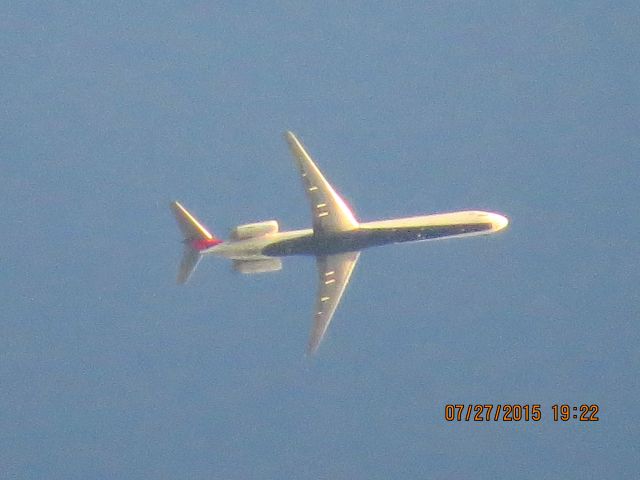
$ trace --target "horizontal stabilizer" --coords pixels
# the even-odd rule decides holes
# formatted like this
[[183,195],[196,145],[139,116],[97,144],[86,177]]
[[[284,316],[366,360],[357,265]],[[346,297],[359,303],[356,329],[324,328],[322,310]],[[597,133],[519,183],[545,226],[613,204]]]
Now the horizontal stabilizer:
[[181,284],[185,283],[196,268],[202,256],[202,252],[222,242],[213,235],[183,206],[179,202],[175,201],[171,203],[171,207],[179,227],[183,235],[184,251],[177,278],[177,282]]
[[183,257],[182,257],[177,278],[177,283],[182,284],[186,283],[191,275],[195,270],[202,256],[198,251],[187,245],[185,245],[184,250]]
[[183,234],[185,240],[206,239],[214,239],[213,235],[184,207],[179,202],[175,201],[171,203],[171,207],[179,227]]

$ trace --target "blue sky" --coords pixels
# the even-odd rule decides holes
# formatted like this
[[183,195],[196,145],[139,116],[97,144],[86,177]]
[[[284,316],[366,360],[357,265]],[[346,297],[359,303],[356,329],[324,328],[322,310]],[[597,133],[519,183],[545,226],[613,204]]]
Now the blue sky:
[[[639,358],[639,143],[640,9],[635,2],[466,2],[340,3],[273,2],[243,6],[233,2],[9,2],[0,7],[0,167],[2,210],[0,381],[0,477],[25,479],[126,478],[635,478],[640,467],[637,411]],[[304,357],[315,291],[315,267],[312,258],[286,258],[282,272],[257,276],[237,276],[223,260],[204,261],[186,288],[174,284],[181,245],[167,203],[178,198],[220,236],[239,223],[277,218],[284,229],[309,226],[308,207],[282,134],[287,128],[297,132],[326,174],[364,220],[464,209],[496,210],[512,219],[508,230],[496,236],[380,248],[364,252],[318,357]],[[540,403],[544,414],[540,423],[447,423],[443,418],[446,403]],[[600,423],[553,423],[551,404],[600,404]]]

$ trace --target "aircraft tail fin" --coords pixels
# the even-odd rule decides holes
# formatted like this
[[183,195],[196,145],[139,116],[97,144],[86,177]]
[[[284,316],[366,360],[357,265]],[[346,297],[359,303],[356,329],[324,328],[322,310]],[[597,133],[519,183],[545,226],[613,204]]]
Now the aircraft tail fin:
[[222,242],[213,235],[184,207],[179,202],[175,201],[171,203],[171,207],[179,227],[183,235],[184,251],[178,273],[177,280],[179,284],[185,283],[196,268],[202,256],[203,251]]

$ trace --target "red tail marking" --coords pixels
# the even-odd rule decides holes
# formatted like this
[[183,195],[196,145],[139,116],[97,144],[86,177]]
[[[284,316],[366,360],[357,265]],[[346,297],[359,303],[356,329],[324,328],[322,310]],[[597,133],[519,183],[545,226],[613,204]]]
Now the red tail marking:
[[202,239],[196,239],[192,240],[190,244],[195,250],[202,251],[222,243],[222,240],[215,238],[204,238]]

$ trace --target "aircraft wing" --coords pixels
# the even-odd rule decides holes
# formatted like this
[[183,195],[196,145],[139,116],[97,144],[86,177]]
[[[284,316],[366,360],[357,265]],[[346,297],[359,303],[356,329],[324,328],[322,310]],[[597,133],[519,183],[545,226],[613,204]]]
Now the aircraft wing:
[[317,266],[319,278],[317,298],[315,306],[314,323],[308,346],[308,352],[311,354],[315,353],[325,334],[346,287],[359,256],[360,252],[349,252],[317,257]]
[[286,132],[286,138],[301,173],[305,190],[311,205],[314,232],[318,234],[333,233],[354,229],[358,227],[358,223],[350,209],[332,187],[315,164],[301,143],[292,132]]

